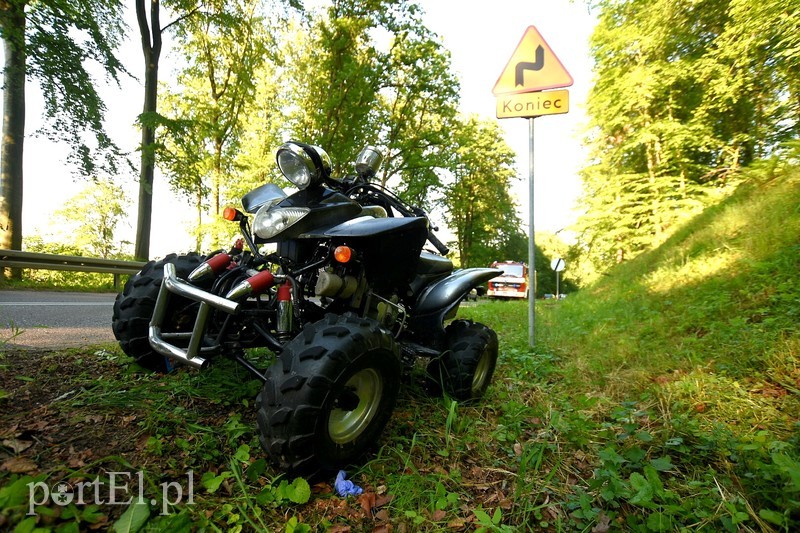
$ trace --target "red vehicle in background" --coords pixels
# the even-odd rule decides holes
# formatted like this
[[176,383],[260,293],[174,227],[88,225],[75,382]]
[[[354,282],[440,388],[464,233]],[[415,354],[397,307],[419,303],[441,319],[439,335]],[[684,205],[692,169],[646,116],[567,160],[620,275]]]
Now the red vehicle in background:
[[528,268],[525,263],[510,261],[505,261],[501,262],[493,262],[491,266],[493,268],[501,269],[504,273],[488,282],[487,296],[498,298],[527,298],[529,285],[528,274]]

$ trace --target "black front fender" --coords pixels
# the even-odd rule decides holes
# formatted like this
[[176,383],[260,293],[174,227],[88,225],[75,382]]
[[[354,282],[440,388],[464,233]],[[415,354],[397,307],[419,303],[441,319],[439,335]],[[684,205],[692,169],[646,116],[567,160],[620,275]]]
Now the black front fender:
[[421,340],[425,340],[425,344],[441,350],[444,346],[444,321],[473,288],[493,278],[502,274],[502,270],[489,268],[470,268],[457,271],[425,288],[418,298],[413,308],[410,328],[414,336]]

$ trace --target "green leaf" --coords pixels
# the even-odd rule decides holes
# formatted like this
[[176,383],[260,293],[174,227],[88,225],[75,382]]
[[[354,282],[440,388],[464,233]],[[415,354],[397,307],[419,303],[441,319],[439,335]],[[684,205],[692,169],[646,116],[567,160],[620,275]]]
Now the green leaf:
[[311,494],[311,490],[308,482],[303,478],[297,477],[291,484],[286,487],[285,495],[292,502],[298,504],[304,504],[309,501]]
[[493,526],[491,517],[484,511],[480,509],[474,509],[473,512],[476,517],[481,525],[489,527]]
[[262,458],[257,460],[248,466],[246,473],[247,480],[251,482],[255,482],[260,476],[264,474],[267,464],[265,459]]
[[772,456],[773,461],[780,469],[784,473],[790,477],[791,481],[792,487],[786,487],[793,492],[800,491],[800,464],[784,454],[780,453],[773,453]]
[[81,519],[91,524],[94,524],[102,520],[105,515],[100,509],[99,505],[90,505],[85,508],[81,514]]
[[117,533],[134,533],[140,530],[148,520],[150,516],[150,506],[145,500],[141,499],[132,503],[120,517],[112,526],[113,531]]
[[35,530],[36,526],[37,517],[33,516],[26,519],[17,524],[16,528],[14,529],[14,533],[31,533]]
[[639,447],[635,447],[625,451],[624,456],[626,459],[633,463],[639,463],[646,457],[647,453]]
[[651,466],[647,465],[643,469],[645,476],[653,489],[656,496],[657,496],[663,500],[674,494],[665,491],[657,470]]
[[604,463],[619,466],[626,462],[626,459],[620,455],[612,448],[607,448],[600,451],[599,456],[603,461]]
[[652,486],[646,478],[637,472],[631,474],[629,481],[632,488],[636,493],[629,499],[629,503],[646,507],[652,506],[654,491]]
[[661,512],[654,512],[647,517],[647,526],[649,530],[659,532],[668,531],[672,529],[673,523],[671,516]]
[[274,502],[276,498],[276,494],[274,488],[270,486],[263,488],[263,490],[256,496],[256,500],[260,506],[264,506]]
[[671,463],[671,459],[667,456],[664,456],[659,458],[651,460],[650,465],[657,470],[662,472],[671,470],[675,466]]
[[286,522],[285,533],[309,533],[311,530],[310,526],[307,524],[300,523],[298,517],[292,517]]
[[787,523],[786,516],[783,514],[770,509],[760,509],[759,512],[759,517],[773,524],[780,526],[786,526]]
[[502,512],[500,508],[501,507],[496,507],[494,514],[493,512],[492,522],[495,526],[499,525],[502,520]]
[[218,475],[211,472],[205,472],[201,478],[201,484],[209,493],[213,493],[217,491],[224,480],[231,477],[233,474],[229,471],[225,471]]
[[234,458],[242,462],[248,462],[250,458],[250,449],[249,445],[244,444],[239,446],[237,450],[234,455]]
[[[80,533],[80,530],[78,526],[78,522],[74,522],[62,523],[55,529],[56,533]],[[33,533],[45,533],[48,529],[39,528],[33,529]]]

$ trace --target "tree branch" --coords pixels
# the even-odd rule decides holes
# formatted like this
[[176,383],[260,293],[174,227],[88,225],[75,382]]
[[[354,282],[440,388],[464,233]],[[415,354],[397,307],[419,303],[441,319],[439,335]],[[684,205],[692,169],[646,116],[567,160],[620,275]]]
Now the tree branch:
[[164,32],[172,26],[178,24],[184,20],[192,16],[199,11],[201,10],[199,6],[182,16],[174,20],[162,28],[161,27],[161,32]]

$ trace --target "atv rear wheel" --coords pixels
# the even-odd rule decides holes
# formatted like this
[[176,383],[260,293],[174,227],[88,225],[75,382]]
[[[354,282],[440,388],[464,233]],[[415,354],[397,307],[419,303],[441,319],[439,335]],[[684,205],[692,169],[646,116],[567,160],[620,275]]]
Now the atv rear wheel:
[[[149,325],[163,277],[163,266],[168,263],[174,264],[177,276],[185,279],[204,259],[197,254],[191,253],[187,255],[170,254],[160,261],[149,261],[141,271],[128,279],[122,293],[118,294],[113,308],[112,329],[123,351],[130,356],[141,366],[149,370],[165,373],[168,369],[166,357],[154,351],[149,342]],[[163,332],[191,331],[197,314],[198,303],[171,294],[166,315],[166,322],[162,326]]]
[[498,358],[498,343],[496,333],[485,325],[467,320],[455,320],[446,329],[447,350],[438,358],[433,360],[428,366],[429,377],[436,383],[452,398],[458,401],[465,402],[476,400],[483,396],[491,381]]
[[275,465],[293,474],[309,476],[319,472],[341,469],[354,462],[375,443],[391,416],[398,392],[401,369],[397,347],[391,334],[379,326],[377,322],[348,313],[341,316],[330,314],[323,319],[305,327],[302,333],[288,343],[276,361],[267,371],[267,379],[259,396],[258,425],[261,443]]

